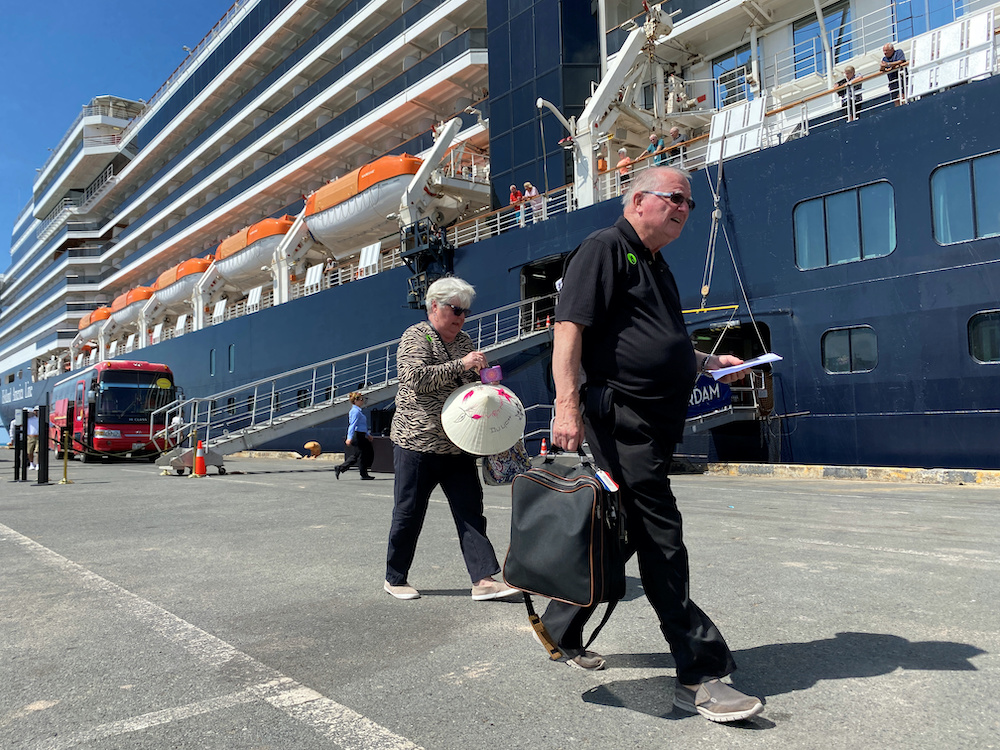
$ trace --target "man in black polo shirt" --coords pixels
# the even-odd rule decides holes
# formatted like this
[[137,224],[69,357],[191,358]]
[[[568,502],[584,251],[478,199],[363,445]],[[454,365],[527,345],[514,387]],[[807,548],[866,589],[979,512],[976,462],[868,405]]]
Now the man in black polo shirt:
[[[743,363],[733,355],[711,356],[694,350],[685,328],[677,285],[659,250],[679,236],[693,207],[687,172],[662,166],[638,174],[624,197],[624,214],[613,226],[591,234],[577,250],[566,271],[556,312],[553,365],[557,401],[552,443],[575,452],[586,435],[596,461],[619,483],[627,520],[629,552],[637,553],[645,593],[658,616],[677,668],[674,705],[720,723],[752,717],[763,709],[760,699],[742,694],[720,680],[736,668],[731,652],[711,619],[690,600],[687,552],[682,539],[681,517],[667,477],[674,446],[682,436],[689,396],[699,369],[709,370]],[[605,658],[583,648],[583,629],[594,610],[552,601],[541,619],[571,667],[602,669]],[[740,374],[724,376],[723,383],[741,378]],[[581,390],[580,365],[587,379]]]

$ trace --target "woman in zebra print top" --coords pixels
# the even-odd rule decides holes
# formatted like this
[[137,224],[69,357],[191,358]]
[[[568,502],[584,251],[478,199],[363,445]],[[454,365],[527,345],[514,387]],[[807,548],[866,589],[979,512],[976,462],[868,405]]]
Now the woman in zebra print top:
[[449,503],[459,537],[461,549],[473,584],[472,599],[486,601],[519,593],[493,578],[501,571],[495,552],[486,534],[483,498],[475,458],[452,444],[442,428],[441,413],[444,402],[455,388],[476,381],[478,372],[488,364],[484,353],[475,351],[470,337],[461,330],[476,292],[470,284],[452,276],[433,282],[426,294],[428,319],[405,330],[397,351],[399,386],[390,436],[394,444],[394,507],[388,545],[385,591],[398,599],[416,599],[420,593],[406,581],[433,489],[440,485]]

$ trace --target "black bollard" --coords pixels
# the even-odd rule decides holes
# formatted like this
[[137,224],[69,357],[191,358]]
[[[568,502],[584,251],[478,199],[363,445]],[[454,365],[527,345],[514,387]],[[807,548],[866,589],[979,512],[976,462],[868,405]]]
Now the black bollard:
[[38,443],[37,449],[38,453],[37,465],[38,465],[36,485],[45,485],[49,484],[49,443],[50,439],[49,422],[49,404],[39,406],[39,413],[38,422],[39,426]]
[[21,423],[21,435],[19,452],[21,473],[20,474],[20,481],[26,482],[28,469],[27,444],[27,434],[29,413],[27,409],[21,409],[22,418]]
[[14,452],[14,482],[20,481],[21,473],[21,453],[22,427],[15,422],[13,426],[12,439],[12,445]]

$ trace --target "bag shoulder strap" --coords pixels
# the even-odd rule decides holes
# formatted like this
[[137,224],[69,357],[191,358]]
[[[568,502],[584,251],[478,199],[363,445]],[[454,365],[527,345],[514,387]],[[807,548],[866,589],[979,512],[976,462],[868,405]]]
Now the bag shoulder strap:
[[[527,592],[522,592],[525,605],[527,610],[529,622],[537,637],[548,652],[550,660],[559,660],[563,658],[563,654],[534,609],[531,597]],[[592,644],[609,620],[620,599],[609,600],[601,621],[591,634],[584,647],[584,651]]]

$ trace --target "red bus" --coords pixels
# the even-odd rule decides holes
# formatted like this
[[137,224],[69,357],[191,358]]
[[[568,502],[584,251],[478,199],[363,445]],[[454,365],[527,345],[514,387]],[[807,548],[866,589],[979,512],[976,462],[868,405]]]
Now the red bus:
[[[57,457],[61,458],[67,435],[71,436],[70,454],[77,453],[85,463],[103,456],[156,458],[160,452],[149,439],[151,413],[175,400],[176,390],[171,370],[165,365],[134,361],[109,360],[101,362],[79,371],[56,383],[53,388],[49,430],[52,443],[57,446]],[[156,425],[157,431],[163,428],[162,422]]]

